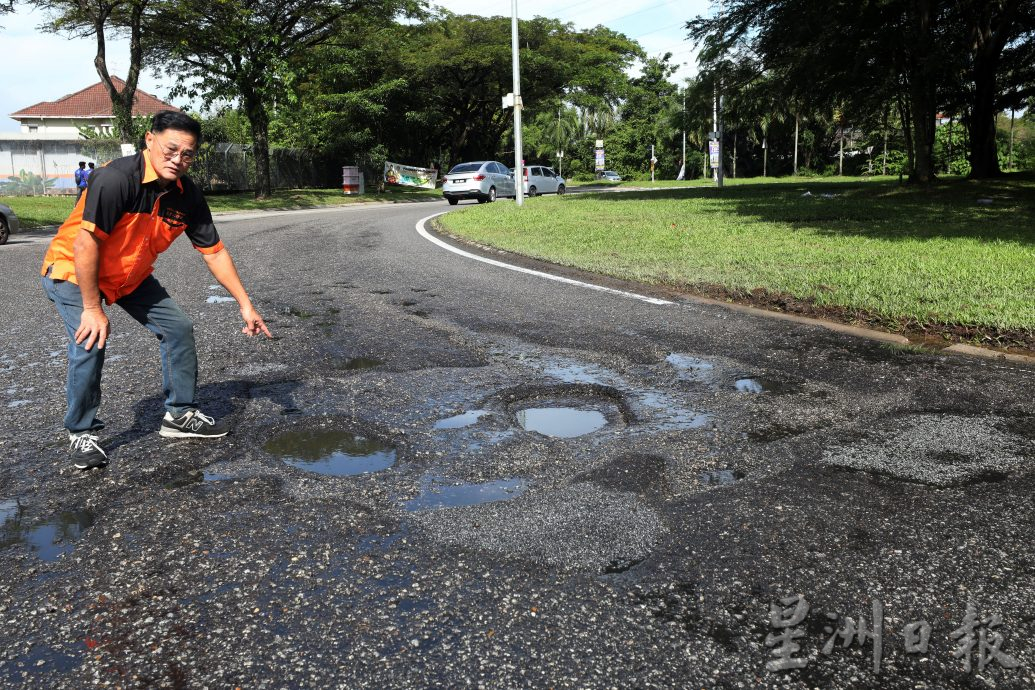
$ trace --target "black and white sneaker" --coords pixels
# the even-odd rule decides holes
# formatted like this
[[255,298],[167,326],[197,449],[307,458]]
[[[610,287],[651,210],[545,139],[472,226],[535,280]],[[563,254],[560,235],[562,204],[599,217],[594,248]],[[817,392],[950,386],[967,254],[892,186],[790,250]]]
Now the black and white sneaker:
[[108,458],[106,453],[97,442],[99,437],[88,432],[76,433],[69,433],[70,445],[68,453],[76,469],[85,470],[104,467],[108,464]]
[[226,424],[202,413],[196,409],[192,409],[180,416],[174,418],[171,413],[167,412],[162,422],[159,434],[164,437],[171,438],[216,438],[225,436],[228,432],[228,428]]

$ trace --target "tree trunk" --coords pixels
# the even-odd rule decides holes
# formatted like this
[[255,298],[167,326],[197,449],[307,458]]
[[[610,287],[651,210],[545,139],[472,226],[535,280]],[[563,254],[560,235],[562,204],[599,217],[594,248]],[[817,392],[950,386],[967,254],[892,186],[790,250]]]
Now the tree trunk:
[[999,176],[1002,172],[999,166],[996,136],[996,75],[999,54],[992,56],[979,54],[976,58],[973,71],[975,90],[970,116],[967,123],[971,145],[970,150],[971,178],[987,178]]
[[794,151],[794,168],[793,173],[796,177],[798,173],[799,131],[799,116],[796,112],[795,117]]
[[253,92],[243,93],[245,110],[251,126],[252,134],[256,176],[255,199],[261,199],[269,198],[272,192],[270,168],[270,160],[268,136],[269,119],[265,104]]
[[139,141],[134,141],[133,108],[139,75],[142,65],[141,23],[146,0],[137,0],[131,4],[129,23],[130,35],[130,66],[126,76],[124,87],[121,91],[116,87],[107,69],[106,62],[105,26],[115,6],[103,3],[93,18],[97,47],[94,63],[98,74],[107,90],[111,101],[116,131],[122,144],[140,145]]
[[913,35],[907,58],[909,110],[913,144],[913,163],[910,176],[910,183],[929,184],[935,179],[934,162],[935,118],[937,111],[936,93],[938,61],[935,55],[935,0],[914,0],[912,22]]

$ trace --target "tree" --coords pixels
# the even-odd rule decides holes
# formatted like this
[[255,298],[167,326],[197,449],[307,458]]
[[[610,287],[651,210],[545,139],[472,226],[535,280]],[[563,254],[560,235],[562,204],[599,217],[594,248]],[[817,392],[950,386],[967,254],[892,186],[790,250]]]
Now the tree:
[[[142,41],[144,17],[150,0],[32,0],[33,5],[46,9],[51,13],[51,21],[44,26],[48,31],[80,37],[92,36],[96,39],[95,68],[110,97],[117,135],[122,143],[137,144],[134,138],[133,105],[136,95],[138,79],[145,60],[145,49]],[[107,67],[106,31],[128,34],[130,44],[129,67],[125,80],[120,87],[118,79],[111,77]]]
[[201,97],[206,106],[222,101],[240,104],[251,126],[256,169],[256,198],[268,197],[271,193],[269,130],[271,118],[280,107],[290,107],[294,93],[291,87],[299,77],[296,67],[305,53],[332,39],[344,17],[356,14],[389,18],[402,11],[416,8],[412,0],[165,0],[153,16],[154,26],[163,28],[154,37],[171,68],[181,74],[181,82],[173,93]]
[[[511,113],[501,108],[501,97],[512,90],[510,19],[503,17],[456,16],[446,13],[419,24],[372,27],[351,21],[335,37],[311,53],[292,88],[297,101],[290,118],[281,118],[281,135],[292,142],[326,143],[341,156],[375,163],[366,152],[375,150],[407,163],[447,165],[461,161],[503,157],[511,127]],[[572,105],[613,98],[612,91],[625,81],[624,70],[638,53],[638,47],[626,38],[602,28],[581,32],[559,21],[540,17],[519,23],[525,120],[533,132],[540,121],[545,129],[539,139],[544,152],[553,152],[553,131],[545,124]]]

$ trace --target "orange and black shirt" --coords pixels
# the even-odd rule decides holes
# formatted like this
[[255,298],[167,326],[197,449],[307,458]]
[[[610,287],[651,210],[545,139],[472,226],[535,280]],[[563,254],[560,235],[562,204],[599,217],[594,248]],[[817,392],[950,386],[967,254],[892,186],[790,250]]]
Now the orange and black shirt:
[[92,172],[87,190],[48,247],[41,273],[55,280],[66,280],[76,283],[73,244],[80,230],[86,230],[100,240],[99,248],[98,287],[109,305],[134,290],[152,273],[155,260],[184,231],[195,248],[204,254],[215,254],[224,248],[201,190],[186,176],[163,189],[159,185],[159,179],[146,154],[142,153],[118,159]]

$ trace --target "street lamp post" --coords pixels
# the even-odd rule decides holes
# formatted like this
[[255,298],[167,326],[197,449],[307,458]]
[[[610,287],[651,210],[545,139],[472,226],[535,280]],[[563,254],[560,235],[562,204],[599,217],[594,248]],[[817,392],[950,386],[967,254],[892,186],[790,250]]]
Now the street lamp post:
[[518,31],[518,11],[517,0],[512,0],[512,55],[513,77],[514,137],[515,172],[515,199],[518,206],[523,206],[524,182],[522,147],[522,133],[521,114],[522,106],[520,92],[519,46]]

